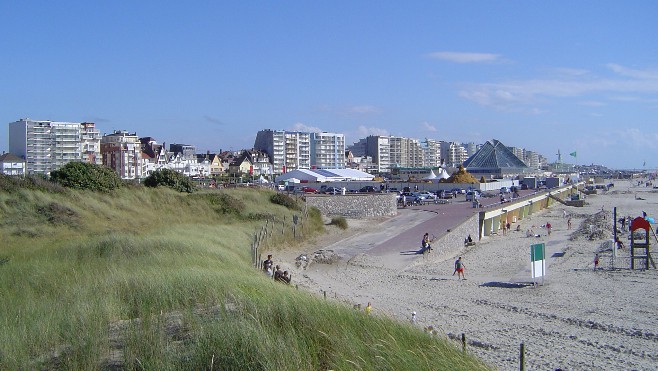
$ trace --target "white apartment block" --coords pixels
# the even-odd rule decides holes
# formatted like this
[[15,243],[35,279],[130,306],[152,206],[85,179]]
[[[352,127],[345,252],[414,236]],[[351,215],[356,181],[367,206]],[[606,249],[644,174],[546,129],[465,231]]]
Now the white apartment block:
[[372,157],[372,161],[377,165],[376,169],[378,173],[390,173],[391,166],[390,143],[390,138],[387,136],[370,136],[366,138],[366,151],[365,155]]
[[390,146],[390,162],[392,166],[407,168],[415,168],[423,166],[423,151],[419,141],[411,138],[389,136]]
[[441,149],[442,157],[444,161],[446,166],[451,167],[458,167],[464,163],[468,158],[468,153],[466,149],[460,143],[454,142],[441,142]]
[[110,168],[115,171],[120,178],[125,179],[138,179],[142,177],[141,148],[141,144],[138,136],[134,133],[131,134],[125,131],[114,131],[114,133],[102,136],[100,145],[102,157],[102,161],[103,165]]
[[62,167],[67,163],[73,161],[82,161],[97,164],[101,164],[100,145],[100,134],[96,129],[94,123],[84,123],[41,121],[22,119],[9,124],[9,147],[10,153],[21,158],[26,161],[26,170],[28,174],[40,174],[47,175],[51,172]]
[[254,149],[265,152],[271,158],[273,175],[279,175],[291,170],[302,169],[310,169],[311,158],[310,141],[310,134],[303,132],[293,132],[281,130],[274,131],[269,129],[258,131],[254,145]]
[[441,166],[441,145],[440,141],[426,138],[422,144],[423,156],[423,167],[428,167],[432,168]]
[[343,169],[346,167],[345,154],[345,138],[344,134],[322,132],[320,133],[310,133],[310,154],[311,152],[310,164],[312,168],[323,169]]

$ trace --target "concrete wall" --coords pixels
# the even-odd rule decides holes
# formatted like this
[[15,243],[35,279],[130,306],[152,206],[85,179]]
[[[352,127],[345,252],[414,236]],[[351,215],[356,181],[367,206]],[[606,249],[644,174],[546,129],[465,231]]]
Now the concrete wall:
[[474,242],[478,243],[479,228],[479,216],[477,214],[466,220],[461,224],[453,229],[445,235],[432,243],[433,252],[430,254],[432,259],[437,259],[456,254],[460,250],[464,248],[464,239],[470,234]]
[[318,208],[324,216],[341,216],[353,218],[360,217],[397,216],[397,203],[395,194],[391,193],[372,193],[370,194],[325,195],[306,195],[306,202],[308,206],[312,206]]

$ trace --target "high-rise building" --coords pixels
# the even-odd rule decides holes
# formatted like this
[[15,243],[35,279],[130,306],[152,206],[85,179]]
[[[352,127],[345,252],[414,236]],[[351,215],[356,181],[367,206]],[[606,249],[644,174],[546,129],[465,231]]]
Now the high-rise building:
[[368,136],[366,139],[367,142],[366,147],[366,155],[372,157],[372,162],[376,164],[378,173],[389,173],[391,168],[390,145],[390,137],[386,136]]
[[105,135],[101,138],[101,142],[100,146],[102,155],[103,165],[108,167],[114,170],[121,179],[138,179],[142,177],[141,144],[139,137],[134,133],[129,133],[126,131],[115,131],[111,134]]
[[9,148],[10,152],[26,161],[26,170],[28,174],[47,174],[62,167],[67,163],[73,161],[78,161],[101,164],[100,145],[100,134],[96,129],[94,123],[78,123],[68,122],[38,121],[27,119],[22,119],[9,124]]
[[418,168],[423,166],[423,152],[420,143],[417,139],[402,137],[396,137],[393,136],[389,137],[390,145],[390,162],[392,166],[407,168]]
[[266,129],[258,132],[254,144],[254,149],[267,153],[272,164],[274,174],[277,175],[296,169],[310,169],[310,134],[303,132],[295,132],[280,130],[274,130]]
[[345,155],[345,139],[344,134],[322,132],[320,133],[310,133],[310,164],[312,168],[325,169],[344,169],[346,164]]
[[422,147],[423,153],[423,167],[428,167],[432,168],[441,166],[441,142],[437,140],[431,139],[426,138],[424,142]]

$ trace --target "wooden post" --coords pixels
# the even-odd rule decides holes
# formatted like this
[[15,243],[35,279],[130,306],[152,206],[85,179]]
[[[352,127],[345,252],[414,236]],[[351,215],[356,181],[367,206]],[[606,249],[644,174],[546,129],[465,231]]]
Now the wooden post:
[[465,352],[466,350],[466,340],[465,333],[462,333],[461,335],[462,347],[462,351]]
[[525,348],[524,343],[521,343],[520,346],[520,356],[519,360],[520,364],[519,363],[520,371],[524,371],[525,369]]
[[327,297],[327,292],[325,291],[323,292],[324,296],[325,301]]

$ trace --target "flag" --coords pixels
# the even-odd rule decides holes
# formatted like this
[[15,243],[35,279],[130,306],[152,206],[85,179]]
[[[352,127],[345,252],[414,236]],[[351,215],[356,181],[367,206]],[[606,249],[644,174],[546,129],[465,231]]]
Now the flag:
[[577,154],[575,150],[574,152],[570,153],[571,156],[576,157],[576,153]]

